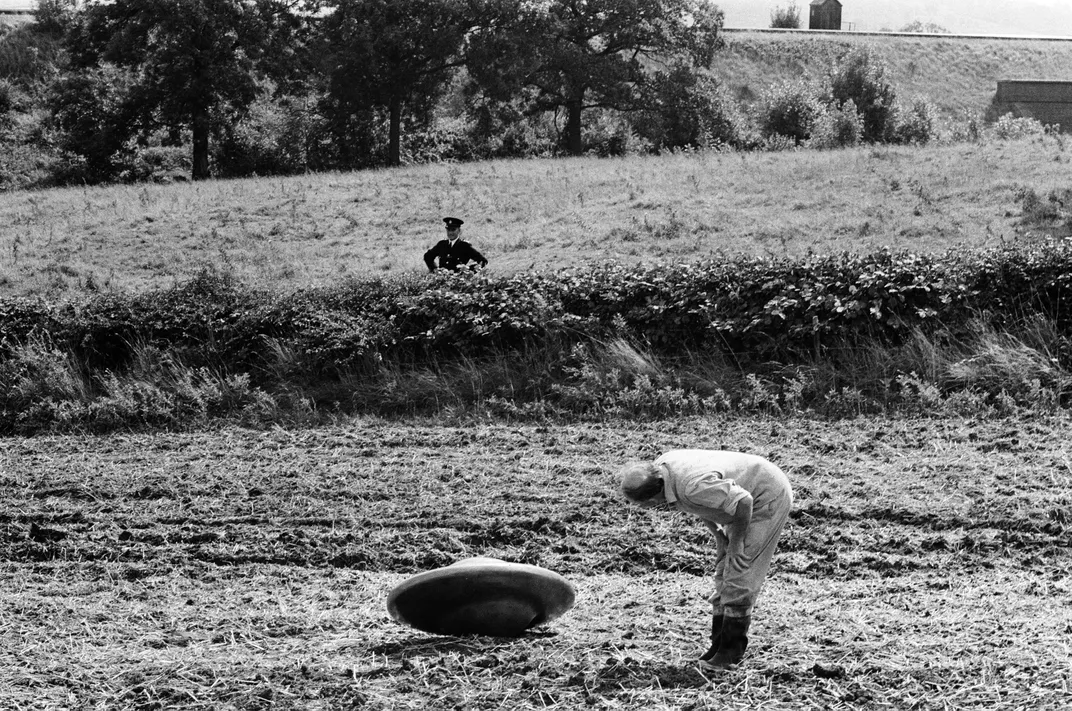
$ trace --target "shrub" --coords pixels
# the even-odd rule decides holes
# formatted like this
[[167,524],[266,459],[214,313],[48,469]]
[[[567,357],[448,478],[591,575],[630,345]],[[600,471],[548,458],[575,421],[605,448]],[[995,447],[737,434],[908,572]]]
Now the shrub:
[[792,140],[798,144],[809,138],[814,124],[823,111],[823,106],[813,85],[804,81],[788,81],[771,86],[765,94],[765,111],[762,122],[764,136],[783,136]]
[[863,122],[855,107],[854,103],[850,100],[840,107],[825,106],[814,121],[810,137],[807,142],[808,148],[827,149],[841,148],[857,145],[860,141],[863,131]]
[[37,0],[34,16],[34,27],[39,32],[58,37],[62,36],[74,18],[75,8],[75,0]]
[[770,152],[777,152],[791,150],[797,147],[797,141],[790,137],[775,133],[765,137],[757,146],[759,150]]
[[16,106],[16,90],[12,83],[6,79],[0,78],[0,121],[6,120],[9,114],[15,110]]
[[447,161],[469,161],[479,157],[479,150],[475,143],[467,121],[463,118],[452,118],[435,121],[427,127],[408,133],[402,147],[403,151],[401,158],[403,164],[417,164]]
[[933,22],[924,22],[920,20],[915,20],[901,27],[897,32],[909,33],[950,34],[950,31],[946,28]]
[[613,157],[648,153],[651,149],[650,143],[635,133],[631,124],[618,113],[604,110],[589,111],[583,118],[583,128],[582,132],[585,153],[601,157]]
[[45,103],[51,112],[50,124],[59,134],[58,145],[68,156],[69,169],[62,171],[61,176],[71,181],[99,182],[112,179],[119,170],[116,157],[133,134],[136,120],[128,100],[131,76],[123,70],[112,68],[101,68],[68,73],[51,87]]
[[224,177],[283,175],[294,174],[325,168],[329,165],[331,150],[324,145],[322,136],[326,131],[326,122],[314,107],[306,107],[291,97],[276,98],[262,97],[251,106],[247,116],[229,126],[220,139],[213,144],[213,166],[217,174]]
[[793,1],[785,8],[778,6],[771,13],[770,28],[794,29],[799,29],[801,26],[801,16],[799,7]]
[[721,145],[738,147],[744,143],[741,126],[744,120],[738,115],[733,103],[716,80],[680,63],[668,71],[656,73],[647,88],[647,103],[652,107],[633,118],[633,125],[641,136],[648,140],[656,151],[688,148],[703,148]]
[[43,83],[53,77],[62,61],[63,48],[59,38],[38,31],[34,24],[26,23],[14,29],[8,29],[0,24],[0,76],[24,88]]
[[[544,400],[548,407],[515,410],[644,416],[708,413],[733,407],[767,412],[813,408],[832,415],[874,411],[889,404],[929,408],[952,390],[972,389],[996,412],[1022,406],[1056,406],[1072,389],[1072,240],[1048,240],[981,251],[953,251],[936,256],[889,252],[768,259],[742,257],[675,265],[605,265],[498,277],[486,273],[361,282],[279,295],[253,291],[226,275],[206,272],[188,283],[155,292],[102,294],[58,306],[31,300],[0,300],[0,431],[55,427],[178,426],[229,414],[278,418],[287,408],[307,419],[312,405],[394,412],[425,412],[474,406],[485,400],[501,411],[503,399]],[[957,408],[975,407],[973,398],[961,398]]]
[[524,110],[525,102],[520,97],[508,102],[498,101],[470,87],[466,105],[470,138],[477,154],[483,157],[520,158],[550,156],[557,151],[558,132],[552,115],[544,113],[529,114]]
[[34,335],[21,344],[12,344],[5,358],[0,359],[0,410],[10,413],[19,413],[33,403],[49,399],[58,400],[85,399],[89,389],[89,385],[74,357],[55,343],[51,335],[46,333]]
[[112,161],[117,172],[117,179],[127,182],[158,180],[179,173],[189,173],[191,169],[191,153],[189,148],[184,146],[142,146],[137,141],[129,140]]
[[995,139],[1011,141],[1026,138],[1033,138],[1046,135],[1050,132],[1050,128],[1036,119],[1029,117],[1017,117],[1010,113],[1006,113],[998,118],[991,128]]
[[892,139],[895,143],[906,144],[925,144],[937,138],[938,116],[937,108],[927,99],[920,97],[914,100],[909,106],[899,106],[896,115]]
[[863,119],[863,139],[868,142],[885,142],[891,138],[895,129],[896,101],[896,91],[887,76],[888,72],[885,62],[868,47],[851,50],[834,68],[829,79],[830,98],[835,105],[840,106],[851,100]]

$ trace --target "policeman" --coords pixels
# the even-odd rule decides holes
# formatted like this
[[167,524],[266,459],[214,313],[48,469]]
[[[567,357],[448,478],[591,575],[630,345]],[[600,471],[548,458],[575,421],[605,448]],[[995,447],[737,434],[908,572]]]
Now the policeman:
[[714,593],[709,599],[713,607],[711,647],[700,659],[701,666],[710,669],[724,668],[741,662],[747,647],[752,608],[759,594],[792,504],[793,494],[787,477],[777,466],[758,456],[734,452],[696,449],[670,450],[653,461],[628,465],[621,472],[621,490],[629,500],[645,508],[669,506],[699,518],[716,538],[716,558],[714,576]]
[[[481,255],[471,244],[461,239],[461,227],[464,221],[455,217],[446,217],[442,219],[446,226],[447,238],[438,242],[424,254],[424,260],[430,272],[434,272],[437,268],[454,271],[472,261],[478,264],[482,267],[486,267],[488,260]],[[435,262],[438,258],[438,268]]]

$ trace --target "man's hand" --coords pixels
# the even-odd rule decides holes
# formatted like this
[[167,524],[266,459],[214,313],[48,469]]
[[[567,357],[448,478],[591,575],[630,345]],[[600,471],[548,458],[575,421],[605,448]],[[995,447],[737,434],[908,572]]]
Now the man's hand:
[[728,541],[726,533],[720,525],[712,521],[706,519],[702,519],[704,524],[715,538],[719,550],[724,550],[728,545]]

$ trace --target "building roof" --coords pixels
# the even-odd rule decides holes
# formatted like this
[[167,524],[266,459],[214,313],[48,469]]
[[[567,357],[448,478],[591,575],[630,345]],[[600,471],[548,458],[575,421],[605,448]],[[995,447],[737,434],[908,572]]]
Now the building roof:
[[832,2],[836,3],[836,4],[840,6],[843,4],[838,0],[812,0],[810,4],[813,6],[819,6],[828,4]]

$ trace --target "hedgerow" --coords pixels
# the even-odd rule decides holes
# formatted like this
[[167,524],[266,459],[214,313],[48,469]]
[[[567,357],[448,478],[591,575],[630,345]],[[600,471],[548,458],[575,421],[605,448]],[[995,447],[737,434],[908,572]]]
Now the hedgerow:
[[[254,290],[227,275],[209,271],[175,287],[137,294],[108,293],[65,304],[22,298],[0,299],[0,394],[0,431],[16,431],[32,408],[40,425],[43,412],[63,412],[54,400],[67,396],[90,400],[152,390],[118,387],[116,378],[136,371],[143,382],[163,370],[143,366],[147,351],[168,362],[169,393],[153,392],[154,408],[175,399],[188,411],[218,415],[230,403],[255,403],[264,411],[267,395],[303,403],[311,390],[337,408],[406,410],[404,380],[427,382],[449,372],[453,377],[498,358],[539,365],[541,382],[526,382],[502,369],[487,396],[499,405],[512,398],[557,400],[568,409],[665,413],[677,407],[689,412],[734,407],[806,407],[839,393],[837,406],[888,400],[890,394],[976,387],[988,397],[1002,396],[995,346],[1022,362],[1032,362],[1048,399],[1061,402],[1072,357],[1072,240],[1053,240],[981,251],[953,251],[935,255],[888,251],[776,259],[744,257],[684,264],[627,265],[614,262],[563,271],[494,276],[487,273],[444,273],[393,280],[343,282],[332,287],[281,294]],[[943,374],[928,374],[926,387],[907,386],[925,377],[898,365],[890,353],[918,352],[919,339],[962,344],[977,336],[982,326],[1009,334],[1040,319],[1049,326],[1033,346],[998,335],[978,346],[988,351],[973,357],[962,348]],[[589,345],[631,343],[668,367],[636,369],[591,357]],[[885,348],[891,367],[883,393],[867,380],[850,376],[853,358]],[[673,363],[705,361],[731,365],[735,373],[684,377]],[[55,378],[60,370],[75,384],[62,390],[33,384],[34,378]],[[1003,397],[1028,397],[1035,387],[1026,381],[1008,389]],[[143,404],[112,404],[108,412],[144,412]],[[219,383],[241,383],[240,396],[221,396]],[[1046,370],[1022,353],[1045,354]],[[479,391],[471,372],[466,391]],[[34,398],[52,398],[46,407]]]

